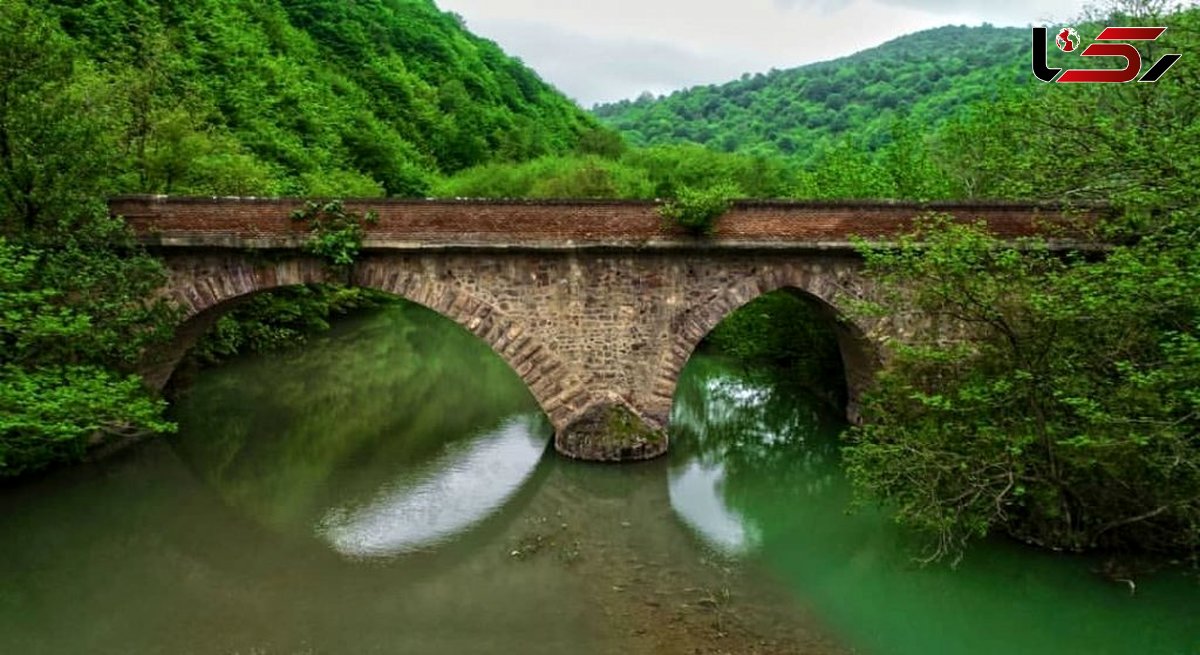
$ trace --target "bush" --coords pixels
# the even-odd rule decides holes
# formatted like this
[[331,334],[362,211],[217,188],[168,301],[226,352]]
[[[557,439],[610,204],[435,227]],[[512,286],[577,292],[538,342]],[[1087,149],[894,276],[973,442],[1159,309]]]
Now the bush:
[[846,456],[848,473],[862,499],[877,499],[895,508],[898,520],[934,536],[930,558],[958,555],[968,540],[999,531],[1048,548],[1075,550],[1098,548],[1195,554],[1200,545],[1200,293],[1200,255],[1193,242],[1200,215],[1191,210],[1177,219],[1178,230],[1148,236],[1135,246],[1114,249],[1101,261],[1059,256],[1038,243],[1004,244],[977,227],[934,218],[893,249],[864,248],[869,272],[886,294],[879,300],[885,313],[916,312],[927,324],[912,337],[891,341],[892,354],[863,410],[867,424],[851,429]]
[[701,235],[710,234],[714,228],[716,220],[728,211],[731,205],[731,197],[738,194],[736,187],[729,184],[720,184],[706,189],[700,190],[684,187],[680,189],[676,198],[663,205],[660,209],[661,215],[694,234]]
[[364,235],[363,225],[377,222],[377,215],[370,211],[363,215],[345,211],[342,201],[334,200],[326,203],[308,202],[304,209],[296,210],[292,215],[292,220],[306,222],[310,227],[310,238],[304,245],[305,250],[326,260],[331,266],[341,269],[351,265],[361,249]]

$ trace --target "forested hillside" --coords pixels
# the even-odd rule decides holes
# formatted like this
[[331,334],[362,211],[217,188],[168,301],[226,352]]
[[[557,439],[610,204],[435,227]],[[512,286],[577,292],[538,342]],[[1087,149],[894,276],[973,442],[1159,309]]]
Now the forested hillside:
[[848,57],[787,70],[743,76],[740,80],[721,85],[699,86],[656,99],[650,96],[596,107],[593,112],[608,125],[620,131],[634,146],[694,142],[724,151],[745,151],[804,156],[833,137],[851,134],[871,147],[887,141],[891,124],[902,118],[929,127],[940,123],[966,105],[993,97],[997,88],[1028,81],[1028,30],[1021,28],[984,27],[948,26],[907,35]]
[[596,122],[518,61],[505,55],[495,44],[469,34],[454,15],[440,12],[431,0],[374,0],[349,3],[336,0],[198,0],[182,2],[135,0],[29,2],[29,16],[19,18],[21,2],[6,12],[7,19],[52,24],[48,31],[77,67],[106,78],[120,94],[127,124],[119,144],[127,158],[118,191],[178,193],[364,195],[420,195],[426,193],[432,176],[491,161],[514,161],[570,151]]

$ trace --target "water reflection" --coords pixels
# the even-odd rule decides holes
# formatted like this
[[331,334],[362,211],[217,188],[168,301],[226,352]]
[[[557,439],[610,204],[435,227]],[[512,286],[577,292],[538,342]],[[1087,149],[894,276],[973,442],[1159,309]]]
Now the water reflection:
[[507,501],[530,476],[547,446],[539,415],[510,417],[500,428],[470,441],[451,444],[444,453],[417,467],[405,470],[378,491],[375,497],[364,504],[349,503],[330,508],[319,524],[319,533],[338,551],[349,556],[366,557],[400,554],[439,543],[481,521]]
[[753,551],[761,542],[763,527],[737,505],[738,481],[750,476],[759,484],[775,484],[792,494],[798,489],[815,496],[830,490],[835,482],[837,421],[810,394],[782,383],[766,371],[741,368],[715,357],[695,357],[681,379],[671,418],[675,449],[668,483],[672,505],[683,521],[699,533],[713,547],[725,553],[745,555]]
[[534,471],[548,444],[549,426],[521,381],[506,364],[473,336],[432,312],[407,302],[349,322],[295,352],[241,359],[199,378],[174,409],[182,430],[174,441],[177,451],[229,504],[274,531],[319,538],[344,555],[358,557],[394,555],[439,542],[478,523],[509,499]]
[[722,493],[725,481],[724,467],[719,464],[706,464],[699,461],[689,461],[681,467],[673,468],[669,478],[669,497],[672,505],[686,524],[703,535],[711,545],[726,554],[747,554],[761,537],[761,533],[756,526],[750,523],[748,518],[730,509],[723,500]]
[[778,376],[697,355],[682,375],[671,457],[631,466],[593,466],[543,454],[550,432],[521,381],[479,341],[425,311],[409,307],[349,321],[295,355],[254,357],[202,373],[177,412],[183,430],[173,447],[156,441],[112,459],[0,490],[0,653],[520,653],[524,655],[689,655],[694,653],[951,655],[1200,654],[1199,586],[1181,575],[1139,579],[1137,594],[1094,575],[1088,560],[1050,555],[998,541],[974,550],[958,570],[913,568],[904,536],[877,512],[846,513],[850,495],[837,458],[838,420]]
[[1193,611],[1200,598],[1200,585],[1176,571],[1139,581],[1137,596],[1093,573],[1096,561],[1050,554],[998,539],[976,545],[956,571],[943,566],[921,568],[911,561],[918,545],[879,511],[868,507],[851,513],[851,492],[840,466],[837,435],[844,425],[818,402],[777,372],[749,369],[711,356],[697,355],[683,372],[672,418],[674,456],[669,481],[673,510],[711,545],[765,568],[771,577],[783,581],[804,603],[811,603],[857,652],[898,654],[961,653],[975,655],[1099,653],[1200,653],[1200,616]]

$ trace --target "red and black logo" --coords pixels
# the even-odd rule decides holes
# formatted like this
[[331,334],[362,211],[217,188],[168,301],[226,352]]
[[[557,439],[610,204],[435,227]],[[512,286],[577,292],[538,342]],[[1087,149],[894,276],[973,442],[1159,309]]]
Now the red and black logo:
[[[1091,69],[1071,69],[1064,71],[1060,68],[1049,68],[1047,61],[1047,48],[1048,30],[1044,27],[1034,27],[1032,41],[1032,68],[1034,76],[1043,82],[1072,83],[1122,83],[1136,80],[1142,82],[1156,82],[1181,58],[1181,54],[1165,54],[1142,75],[1142,54],[1130,43],[1091,43],[1079,53],[1084,57],[1109,57],[1125,59],[1125,68]],[[1095,41],[1155,41],[1166,31],[1167,27],[1107,27],[1096,37]],[[1076,31],[1068,26],[1055,35],[1055,43],[1059,50],[1069,53],[1077,51],[1081,41]]]

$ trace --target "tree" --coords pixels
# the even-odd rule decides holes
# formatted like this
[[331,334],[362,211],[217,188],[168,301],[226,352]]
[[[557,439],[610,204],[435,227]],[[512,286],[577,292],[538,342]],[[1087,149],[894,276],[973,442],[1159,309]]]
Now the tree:
[[105,435],[170,429],[160,416],[163,408],[130,373],[144,348],[167,337],[175,318],[172,309],[151,295],[165,281],[161,266],[136,247],[120,220],[109,217],[102,195],[112,182],[122,118],[127,117],[113,81],[77,62],[69,42],[63,38],[49,18],[21,2],[0,4],[0,476],[15,475],[82,455],[88,444]]
[[[1195,554],[1200,547],[1200,340],[1200,195],[1199,79],[1189,71],[1174,71],[1154,85],[1098,85],[1067,90],[1063,84],[1011,91],[957,119],[938,135],[938,159],[968,195],[1109,202],[1113,212],[1089,237],[1115,246],[1089,256],[1051,254],[1044,241],[1004,244],[977,227],[940,219],[927,221],[895,248],[865,248],[869,272],[884,290],[875,310],[915,315],[926,325],[915,336],[891,342],[892,355],[865,407],[866,425],[852,429],[845,459],[861,500],[874,499],[895,507],[898,520],[934,535],[931,558],[960,553],[967,540],[1000,531],[1034,543],[1061,549],[1113,548]],[[1169,40],[1157,45],[1169,52],[1190,51],[1197,44],[1200,10],[1190,8],[1165,16],[1120,14],[1104,24],[1169,24]]]
[[[147,394],[139,378],[106,365],[104,359],[131,356],[134,350],[116,340],[129,334],[91,307],[77,307],[64,293],[46,283],[64,263],[72,270],[80,267],[75,259],[18,246],[0,236],[0,479],[45,467],[49,463],[82,457],[88,445],[107,435],[123,436],[141,430],[166,431],[173,427],[160,417],[165,404]],[[114,320],[119,324],[128,314]]]
[[609,129],[595,127],[586,131],[580,136],[577,148],[578,152],[585,155],[592,154],[609,159],[618,159],[628,148],[619,133]]
[[[1151,236],[1135,246],[1118,248],[1101,261],[1059,256],[1038,241],[1006,245],[977,227],[939,218],[928,220],[894,248],[863,246],[868,268],[883,290],[877,310],[915,313],[927,322],[916,336],[890,341],[891,358],[865,405],[865,424],[850,431],[845,462],[861,498],[879,499],[895,508],[899,520],[934,536],[930,558],[959,554],[967,541],[998,530],[1052,548],[1079,550],[1098,547],[1194,553],[1200,545],[1200,316],[1200,258],[1192,239],[1182,234]],[[1200,224],[1195,211],[1179,221]]]
[[0,232],[30,231],[47,227],[43,221],[62,221],[103,192],[102,184],[115,168],[112,146],[119,131],[119,106],[107,100],[119,96],[108,80],[77,60],[69,42],[46,15],[18,0],[0,5],[0,219]]

